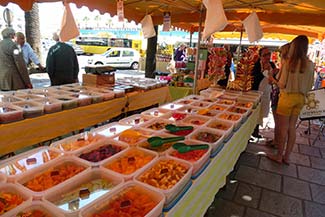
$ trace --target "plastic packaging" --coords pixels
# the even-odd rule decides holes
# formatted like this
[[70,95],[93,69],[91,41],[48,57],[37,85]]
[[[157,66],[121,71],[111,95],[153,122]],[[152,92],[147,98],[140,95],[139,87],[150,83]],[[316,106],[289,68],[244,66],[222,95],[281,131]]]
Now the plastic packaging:
[[197,126],[201,126],[205,124],[208,120],[209,122],[209,118],[205,116],[199,115],[191,115],[187,117],[182,120],[181,123],[186,124]]
[[101,135],[107,137],[113,137],[122,132],[125,130],[129,129],[133,126],[124,125],[120,124],[117,122],[112,122],[114,123],[107,124],[93,130],[92,132],[97,133],[95,134]]
[[[204,150],[197,150],[184,153],[178,153],[178,151],[173,148],[169,149],[167,152],[167,156],[170,156],[178,158],[184,160],[188,161],[192,166],[193,168],[192,172],[192,176],[195,176],[210,158],[211,151],[211,147],[209,144],[209,148]],[[199,143],[197,141],[191,140],[186,140],[182,143],[184,143],[187,145],[208,144],[203,142]],[[198,158],[198,159],[193,158],[194,156]],[[192,155],[193,157],[190,156]]]
[[211,145],[211,152],[213,152],[223,143],[224,139],[224,132],[222,131],[217,130],[205,127],[203,127],[196,129],[194,132],[189,135],[189,138],[192,140],[198,141],[198,143],[207,143]]
[[[90,206],[90,205],[81,210],[80,217],[92,217],[96,214],[102,213],[103,216],[112,216],[112,213],[108,213],[108,211],[118,213],[123,212],[123,208],[129,206],[135,206],[137,211],[144,212],[146,213],[136,213],[140,216],[149,217],[158,217],[162,215],[163,206],[165,202],[165,198],[162,193],[143,184],[138,182],[133,181],[129,181],[115,190],[108,194],[102,198],[102,202],[95,205]],[[152,202],[152,209],[145,210],[145,207],[142,206],[142,204],[148,204]],[[121,210],[115,205],[119,205]],[[103,212],[107,211],[106,215]]]
[[140,141],[148,138],[151,137],[152,133],[152,131],[142,128],[138,127],[135,127],[128,129],[120,133],[115,137],[114,138],[115,140],[124,142],[131,146],[134,146]]
[[[151,166],[135,177],[135,180],[144,184],[148,186],[148,188],[155,189],[161,192],[165,195],[166,199],[165,204],[169,204],[177,195],[190,180],[192,172],[192,165],[188,162],[177,158],[171,157],[160,157]],[[167,178],[160,178],[150,177],[150,174],[153,174],[159,170],[161,175]],[[177,176],[172,174],[177,173]],[[152,183],[152,185],[147,183]],[[157,187],[153,186],[156,185]]]
[[149,117],[143,117],[143,116],[139,114],[135,114],[135,115],[130,116],[126,118],[119,120],[119,124],[126,125],[135,126],[143,123],[153,118]]
[[110,192],[117,188],[123,184],[123,178],[114,174],[107,170],[96,168],[88,171],[79,176],[78,179],[74,178],[67,181],[62,185],[60,189],[50,190],[44,195],[43,199],[46,204],[52,208],[59,209],[64,215],[69,217],[78,216],[80,210],[87,205],[91,206],[95,206],[102,202],[102,198]]
[[70,97],[67,95],[53,95],[52,97],[57,100],[61,102],[62,104],[62,109],[65,110],[76,108],[78,107],[78,100],[74,98]]
[[53,160],[63,155],[64,154],[54,148],[48,147],[41,147],[39,148],[33,149],[27,152],[17,155],[2,162],[0,168],[0,172],[4,174],[8,177],[8,181],[12,183],[15,178],[15,177],[24,173],[27,171],[32,170]]
[[40,103],[43,105],[44,109],[44,113],[48,114],[51,113],[58,112],[62,110],[62,102],[53,98],[49,97],[45,97],[47,98],[42,98],[34,101]]
[[23,114],[23,109],[20,107],[13,105],[10,103],[0,103],[0,124],[14,122],[14,121],[18,121],[24,119]]
[[172,124],[173,122],[167,119],[159,118],[155,118],[150,120],[149,121],[144,123],[140,125],[139,126],[143,128],[151,130],[151,131],[160,132],[164,130],[166,125],[168,124]]
[[122,152],[104,161],[101,166],[102,168],[107,169],[113,172],[124,178],[125,181],[128,181],[145,169],[149,167],[156,158],[158,158],[158,154],[156,152],[150,151],[142,148],[136,147],[132,147],[134,148],[130,148],[124,152]]
[[176,103],[170,103],[163,105],[159,107],[160,109],[167,110],[175,110],[180,108],[184,106],[184,105]]
[[30,217],[43,216],[43,215],[47,217],[64,217],[64,214],[58,209],[49,205],[42,201],[32,201],[29,205],[25,204],[22,206],[21,206],[14,211],[12,216],[15,217]]
[[227,111],[223,112],[221,114],[217,115],[217,118],[224,120],[230,121],[234,123],[234,130],[236,130],[240,127],[243,116],[241,114],[229,112]]
[[124,151],[129,147],[126,143],[121,142],[111,139],[105,139],[97,142],[92,145],[87,147],[87,149],[83,149],[79,151],[76,152],[76,156],[77,156],[84,161],[85,161],[89,162],[92,166],[96,166],[101,164],[105,159],[108,159],[118,153]]
[[206,108],[212,105],[211,104],[211,103],[206,102],[202,101],[196,101],[194,102],[189,105],[201,108]]
[[82,161],[75,157],[70,156],[68,157],[64,157],[58,158],[44,165],[38,167],[33,170],[28,171],[21,175],[22,176],[17,177],[16,182],[19,186],[23,186],[36,200],[41,198],[44,194],[50,190],[59,189],[63,186],[66,181],[74,177],[78,177],[91,168],[91,165],[85,161]]
[[83,132],[85,133],[76,134],[78,135],[68,137],[64,139],[57,141],[51,144],[50,146],[55,148],[63,152],[68,155],[71,155],[76,153],[77,151],[85,149],[89,146],[99,141],[100,140],[106,139],[106,137],[102,135],[98,134],[94,132]]
[[92,97],[88,95],[81,93],[72,93],[67,96],[74,98],[75,99],[77,99],[78,103],[78,105],[79,107],[89,105],[92,103]]
[[178,111],[189,114],[196,114],[201,108],[202,110],[202,108],[189,105],[185,105],[187,106],[181,107],[181,108],[176,111]]
[[238,114],[241,114],[243,119],[247,117],[249,117],[247,116],[251,113],[251,109],[241,108],[242,107],[231,106],[233,107],[229,107],[227,110],[227,111]]
[[[8,184],[1,184],[0,187],[0,196],[1,200],[6,207],[8,203],[10,203],[7,198],[13,198],[10,196],[14,195],[18,195],[12,203],[15,203],[15,205],[11,204],[12,208],[6,212],[2,213],[2,209],[1,208],[0,213],[1,217],[12,217],[16,211],[23,207],[29,206],[32,202],[32,196],[25,190],[19,186],[16,185],[11,183],[6,183]],[[6,195],[10,195],[9,197],[5,196],[4,197],[4,192]]]
[[234,124],[233,122],[222,119],[215,118],[206,123],[206,127],[219,130],[223,132],[224,136],[225,139],[229,137],[232,132],[234,128]]
[[1,92],[0,93],[0,103],[10,103],[20,101],[22,100],[12,95]]
[[188,105],[194,102],[194,100],[186,99],[182,99],[184,98],[177,100],[174,102],[178,104]]
[[30,100],[26,100],[24,101],[20,101],[13,103],[15,105],[23,109],[23,114],[24,118],[31,118],[43,115],[44,111],[43,105],[34,101]]
[[153,118],[163,117],[166,116],[171,112],[168,110],[156,108],[152,108],[154,109],[150,109],[143,112],[140,114],[144,117]]
[[225,111],[229,106],[224,104],[221,104],[216,103],[212,104],[209,108],[211,110],[221,111]]
[[227,106],[231,106],[235,104],[236,102],[236,100],[234,99],[224,99],[220,97],[219,96],[219,100],[216,102],[219,104]]

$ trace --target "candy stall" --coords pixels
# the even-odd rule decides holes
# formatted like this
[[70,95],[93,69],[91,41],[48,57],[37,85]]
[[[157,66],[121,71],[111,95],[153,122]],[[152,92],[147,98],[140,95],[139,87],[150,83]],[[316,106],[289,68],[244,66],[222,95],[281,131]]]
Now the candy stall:
[[209,88],[198,95],[191,95],[186,97],[143,112],[61,140],[54,142],[49,146],[34,149],[7,159],[0,164],[0,195],[1,201],[0,212],[4,217],[11,216],[77,216],[84,217],[134,215],[155,217],[162,216],[203,216],[218,190],[225,184],[227,175],[231,172],[241,152],[245,150],[250,135],[255,127],[260,108],[259,103],[261,96],[259,92],[243,92]]

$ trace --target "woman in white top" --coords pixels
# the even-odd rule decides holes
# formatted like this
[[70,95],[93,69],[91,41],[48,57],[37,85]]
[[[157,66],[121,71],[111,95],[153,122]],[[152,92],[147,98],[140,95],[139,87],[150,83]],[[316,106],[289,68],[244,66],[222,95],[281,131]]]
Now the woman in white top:
[[[279,125],[281,128],[278,141],[279,143],[277,155],[267,154],[268,158],[281,164],[282,162],[289,165],[289,158],[296,140],[296,123],[301,110],[305,102],[305,97],[308,91],[312,88],[313,80],[313,75],[314,64],[307,58],[308,42],[308,37],[301,35],[295,38],[290,44],[288,59],[282,66],[282,73],[278,83],[280,90],[279,100],[276,112],[279,116]],[[283,154],[285,148],[285,153]]]

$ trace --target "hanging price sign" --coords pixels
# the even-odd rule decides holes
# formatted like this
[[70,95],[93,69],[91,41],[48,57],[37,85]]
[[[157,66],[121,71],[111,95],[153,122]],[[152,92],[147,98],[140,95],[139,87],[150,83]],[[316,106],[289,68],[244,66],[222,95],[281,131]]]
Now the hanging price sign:
[[164,12],[163,21],[163,31],[170,31],[171,25],[171,16],[170,12]]
[[124,22],[124,4],[123,0],[117,0],[117,11],[118,21],[120,22]]

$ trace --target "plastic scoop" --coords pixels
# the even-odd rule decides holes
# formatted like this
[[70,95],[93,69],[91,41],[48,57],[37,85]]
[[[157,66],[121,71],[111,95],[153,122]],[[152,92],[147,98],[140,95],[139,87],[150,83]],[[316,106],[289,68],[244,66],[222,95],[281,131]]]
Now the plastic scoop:
[[148,143],[153,147],[157,147],[162,145],[166,143],[180,141],[180,140],[184,140],[186,138],[182,136],[180,137],[171,137],[163,138],[156,136],[155,137],[151,137],[147,139]]
[[177,150],[180,153],[185,153],[193,150],[197,150],[208,149],[209,147],[210,146],[206,144],[194,145],[187,145],[184,143],[175,143],[173,146],[173,148]]
[[171,132],[176,132],[186,130],[193,130],[193,126],[178,126],[171,124],[167,124],[165,127],[165,129]]

